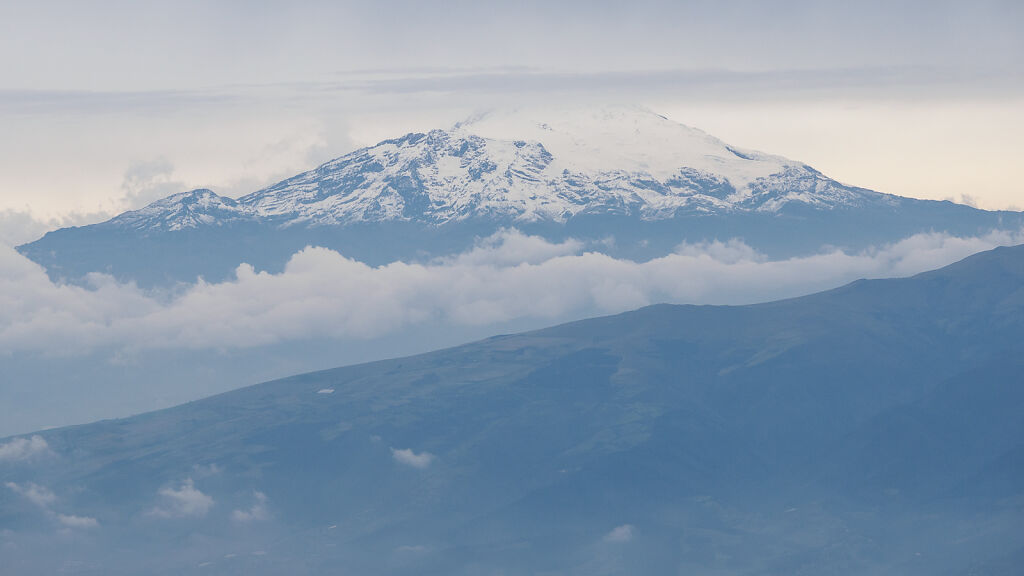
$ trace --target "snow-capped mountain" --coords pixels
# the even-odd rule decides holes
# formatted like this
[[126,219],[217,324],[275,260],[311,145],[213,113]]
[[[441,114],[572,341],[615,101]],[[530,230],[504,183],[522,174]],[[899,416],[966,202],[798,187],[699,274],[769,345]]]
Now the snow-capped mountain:
[[235,201],[202,190],[176,195],[114,219],[111,223],[140,230],[147,226],[167,230],[222,224],[240,219],[268,219],[280,226],[336,226],[360,222],[415,221],[437,225],[478,218],[528,222],[564,222],[584,213],[634,216],[644,220],[670,219],[683,214],[708,214],[746,212],[777,212],[792,202],[820,208],[852,207],[881,202],[896,204],[897,198],[841,185],[801,163],[753,151],[740,150],[702,132],[639,108],[606,108],[548,113],[551,119],[536,110],[485,114],[457,124],[452,129],[410,134],[358,150]]
[[638,107],[613,107],[566,110],[528,109],[480,114],[446,129],[410,134],[351,152],[318,167],[235,200],[204,189],[174,195],[96,225],[53,232],[19,250],[46,267],[52,276],[72,281],[98,269],[145,284],[229,277],[241,261],[267,269],[279,268],[294,251],[311,244],[329,247],[372,264],[442,255],[467,249],[478,238],[509,226],[556,241],[573,236],[617,257],[648,258],[663,255],[682,242],[739,237],[761,250],[780,256],[817,250],[824,244],[858,248],[896,240],[924,230],[971,234],[997,227],[1019,228],[1024,222],[1021,213],[987,212],[947,202],[919,201],[844,185],[797,161],[731,146],[707,134]]

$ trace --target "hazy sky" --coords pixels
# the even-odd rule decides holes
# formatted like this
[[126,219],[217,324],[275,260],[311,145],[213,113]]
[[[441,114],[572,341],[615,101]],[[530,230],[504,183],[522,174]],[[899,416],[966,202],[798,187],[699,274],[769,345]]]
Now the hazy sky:
[[0,13],[0,241],[24,241],[55,224],[93,221],[173,192],[206,185],[223,194],[238,195],[380,139],[415,130],[446,126],[477,109],[557,100],[561,103],[637,102],[735,144],[799,159],[842,181],[902,195],[965,200],[987,208],[1024,208],[1024,188],[1014,172],[1024,151],[1024,3],[1012,0],[989,2],[361,2],[357,3],[241,2],[4,2]]

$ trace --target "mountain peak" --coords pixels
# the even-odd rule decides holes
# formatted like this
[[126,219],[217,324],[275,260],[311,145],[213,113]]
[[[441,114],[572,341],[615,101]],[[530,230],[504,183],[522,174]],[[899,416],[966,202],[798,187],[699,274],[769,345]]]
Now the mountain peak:
[[592,173],[613,170],[648,174],[660,180],[669,179],[684,167],[726,177],[735,188],[743,187],[754,181],[802,164],[779,157],[751,151],[741,151],[700,130],[677,122],[641,106],[608,106],[564,109],[552,108],[524,108],[483,112],[455,125],[455,131],[491,139],[537,141],[543,143],[556,159],[556,166],[575,172]]
[[234,201],[203,189],[180,193],[115,218],[110,224],[138,230],[174,230],[221,225],[240,220],[262,220],[277,227],[346,226],[356,223],[411,222],[433,226],[471,220],[491,227],[539,222],[563,224],[581,215],[628,217],[640,220],[665,220],[687,215],[713,215],[780,212],[790,204],[822,210],[896,202],[894,198],[841,185],[805,165],[776,156],[735,148],[708,134],[636,105],[568,108],[521,108],[481,112],[444,130],[408,134],[355,151]]
[[312,170],[239,199],[240,204],[251,207],[257,214],[283,220],[286,225],[345,225],[352,222],[411,221],[437,225],[476,218],[514,222],[565,222],[583,213],[631,216],[646,220],[664,220],[682,214],[713,214],[759,211],[776,212],[792,201],[820,208],[858,205],[875,200],[877,195],[839,185],[801,163],[762,153],[737,149],[703,132],[635,105],[593,108],[523,108],[480,112],[446,130],[413,133],[349,153]]
[[157,201],[151,204],[160,205],[167,205],[179,203],[183,203],[193,205],[207,205],[211,203],[228,202],[235,202],[229,198],[220,196],[211,190],[206,188],[199,188],[193,190],[176,193]]
[[123,213],[109,222],[120,227],[141,230],[156,229],[166,231],[174,231],[206,225],[219,225],[251,216],[251,212],[233,199],[219,195],[205,187],[171,195],[156,201],[140,209]]

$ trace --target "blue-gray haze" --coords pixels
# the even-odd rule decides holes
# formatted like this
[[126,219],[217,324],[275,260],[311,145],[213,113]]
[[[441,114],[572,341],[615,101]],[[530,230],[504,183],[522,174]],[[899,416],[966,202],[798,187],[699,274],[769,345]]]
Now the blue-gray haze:
[[741,307],[657,306],[417,356],[296,376],[141,416],[43,432],[0,443],[0,524],[4,568],[11,573],[154,574],[481,574],[656,574],[710,571],[723,574],[1017,574],[1024,555],[1020,502],[1024,490],[1022,362],[1024,355],[1024,246],[984,252],[943,269],[906,279],[863,281],[808,297]]

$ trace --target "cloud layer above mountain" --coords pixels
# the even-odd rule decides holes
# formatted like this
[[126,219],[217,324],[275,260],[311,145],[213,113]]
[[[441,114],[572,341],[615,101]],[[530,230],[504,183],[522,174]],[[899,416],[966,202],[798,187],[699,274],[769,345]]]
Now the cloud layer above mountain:
[[[169,11],[144,3],[100,2],[87,5],[64,1],[55,19],[53,2],[26,4],[0,10],[0,46],[7,84],[24,88],[86,86],[93,88],[192,87],[223,83],[301,82],[328,72],[359,70],[400,71],[495,66],[540,67],[579,71],[640,67],[651,71],[677,65],[693,69],[721,68],[764,71],[787,65],[794,68],[885,66],[988,66],[1019,71],[1021,40],[1017,33],[1022,11],[1017,4],[1003,0],[981,0],[969,3],[946,0],[856,3],[789,0],[768,5],[751,0],[684,2],[645,0],[638,2],[471,2],[463,0],[448,3],[445,10],[410,0],[391,2],[388,11],[367,3],[312,0],[295,3],[253,1],[243,10],[232,4],[185,0]],[[871,30],[871,42],[863,42],[864,30]]]
[[601,253],[585,252],[577,241],[555,244],[508,229],[459,255],[423,264],[397,262],[375,268],[323,248],[307,248],[295,254],[279,275],[256,271],[249,265],[238,266],[236,279],[218,284],[198,283],[173,295],[149,293],[100,274],[92,276],[90,288],[56,284],[48,279],[43,269],[8,248],[0,248],[0,349],[61,355],[110,350],[120,353],[151,349],[242,349],[318,338],[365,339],[383,336],[416,326],[483,326],[524,319],[551,322],[594,314],[619,312],[658,302],[725,304],[751,303],[813,292],[864,277],[902,276],[940,267],[979,251],[1024,241],[1024,232],[993,232],[983,237],[960,238],[937,234],[917,235],[892,245],[857,254],[830,249],[807,257],[771,261],[740,241],[679,246],[674,253],[645,262],[615,259]]

